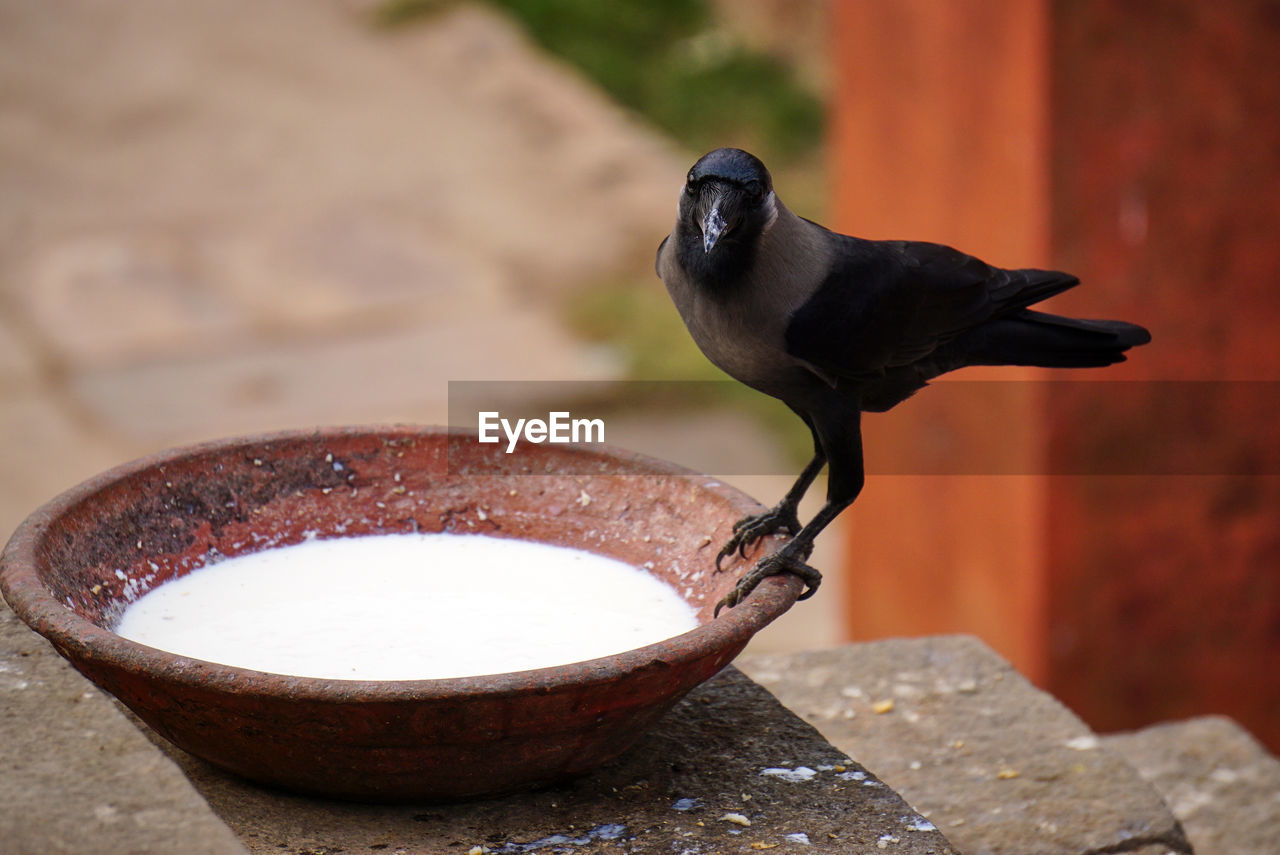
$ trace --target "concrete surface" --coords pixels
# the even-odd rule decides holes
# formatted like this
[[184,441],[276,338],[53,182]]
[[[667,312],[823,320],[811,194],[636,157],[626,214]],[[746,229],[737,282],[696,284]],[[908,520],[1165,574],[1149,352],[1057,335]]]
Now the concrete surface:
[[1202,855],[1271,853],[1280,827],[1280,763],[1229,720],[1201,719],[1100,739],[976,640],[959,636],[876,642],[812,653],[746,656],[738,661],[791,709],[733,668],[690,695],[630,752],[597,772],[557,789],[452,806],[369,806],[314,800],[266,790],[227,775],[130,726],[135,719],[90,686],[6,609],[0,610],[0,764],[0,852],[188,853],[485,852],[689,852],[762,851],[1039,853],[1164,855],[1196,851]]
[[881,851],[945,855],[954,851],[939,832],[880,781],[827,742],[759,687],[731,667],[687,697],[629,752],[597,772],[556,788],[493,800],[454,805],[374,806],[327,802],[272,792],[241,782],[165,746],[213,807],[253,853],[420,852],[514,853],[527,851],[728,853],[756,851],[858,853]]
[[1175,816],[1181,823],[1197,855],[1272,855],[1280,849],[1280,762],[1235,721],[1217,716],[1155,725],[1136,732],[1108,735],[1102,738],[1103,747],[1123,758],[1159,791]]
[[0,605],[0,775],[0,851],[14,855],[174,855],[244,855],[244,848],[177,767],[138,730],[109,697],[99,692],[15,617],[6,605]]
[[949,837],[960,851],[976,855],[1082,855],[1106,852],[1158,855],[1192,852],[1181,828],[1156,791],[1118,756],[1104,749],[1098,738],[1069,710],[1033,686],[979,640],[961,635],[882,641],[818,652],[741,658],[740,668],[822,732],[826,738],[874,771]]

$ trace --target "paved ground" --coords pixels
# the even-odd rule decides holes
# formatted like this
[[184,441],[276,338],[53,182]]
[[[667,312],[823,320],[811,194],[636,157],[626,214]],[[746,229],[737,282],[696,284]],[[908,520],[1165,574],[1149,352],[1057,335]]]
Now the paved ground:
[[[374,31],[345,3],[177,5],[150,0],[121,7],[74,1],[53,9],[14,1],[0,6],[0,71],[7,102],[0,125],[0,195],[6,200],[0,234],[0,375],[5,401],[5,485],[40,483],[40,488],[6,489],[3,522],[14,523],[34,499],[120,455],[231,432],[335,421],[442,420],[447,379],[609,376],[613,366],[563,334],[550,308],[551,296],[619,266],[660,238],[682,170],[677,154],[571,75],[531,50],[507,22],[470,5],[427,25],[391,35]],[[62,458],[58,473],[47,473],[46,448]]]
[[[578,76],[531,47],[516,28],[480,4],[459,6],[425,23],[388,34],[366,25],[367,3],[303,0],[182,4],[145,0],[120,5],[78,0],[47,4],[0,1],[0,538],[47,497],[111,465],[167,446],[237,433],[324,424],[390,421],[446,422],[448,379],[612,378],[617,360],[568,336],[556,320],[555,298],[619,269],[644,269],[669,223],[688,155],[617,108]],[[836,642],[836,583],[766,640],[774,647],[813,647]],[[681,447],[701,428],[683,423],[633,432],[653,454]],[[762,435],[745,426],[715,441],[753,455],[777,454]],[[738,480],[767,502],[782,494],[786,477]],[[815,560],[838,565],[833,532]]]

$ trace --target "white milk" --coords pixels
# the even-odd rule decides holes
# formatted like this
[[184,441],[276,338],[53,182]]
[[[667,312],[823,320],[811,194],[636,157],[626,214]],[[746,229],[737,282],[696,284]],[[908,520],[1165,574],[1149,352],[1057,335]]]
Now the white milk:
[[492,674],[566,664],[622,652],[678,635],[698,625],[692,608],[670,587],[635,567],[587,552],[526,541],[473,535],[405,534],[316,540],[224,560],[159,586],[128,607],[116,628],[118,635],[192,658],[281,674],[342,679],[409,680]]

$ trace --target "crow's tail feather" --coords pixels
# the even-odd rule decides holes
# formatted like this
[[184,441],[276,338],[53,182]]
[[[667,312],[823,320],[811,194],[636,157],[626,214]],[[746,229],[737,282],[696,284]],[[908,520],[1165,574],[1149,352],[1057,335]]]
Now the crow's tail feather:
[[994,302],[1008,309],[1023,308],[1054,296],[1078,285],[1080,281],[1076,276],[1061,271],[1034,269],[1003,270],[1006,280],[1001,284],[994,283],[990,295]]
[[973,337],[963,348],[969,365],[1011,365],[1062,368],[1100,367],[1124,361],[1126,349],[1150,342],[1150,333],[1143,327],[1122,321],[1078,319],[1024,309],[982,325],[972,332]]

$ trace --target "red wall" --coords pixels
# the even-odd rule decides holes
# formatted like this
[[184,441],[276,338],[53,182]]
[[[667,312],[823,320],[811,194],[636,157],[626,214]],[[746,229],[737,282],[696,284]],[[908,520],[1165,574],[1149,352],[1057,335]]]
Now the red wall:
[[1099,287],[1061,298],[1062,308],[1139,318],[1153,330],[1154,342],[1135,356],[1124,377],[1196,382],[1140,385],[1140,395],[1107,394],[1105,408],[1068,398],[1050,401],[1051,458],[1079,461],[1095,471],[1109,471],[1107,462],[1157,444],[1167,448],[1157,474],[1145,477],[1057,478],[1049,494],[1051,689],[1094,724],[1113,729],[1208,711],[1230,713],[1271,745],[1280,748],[1280,479],[1274,452],[1280,444],[1280,383],[1233,386],[1223,380],[1280,381],[1280,50],[1280,4],[1243,0],[1115,3],[1097,1],[1056,4],[1052,29],[1052,240],[1054,260]]
[[[866,420],[871,471],[909,472],[913,461],[980,459],[995,442],[1003,456],[990,475],[875,475],[850,513],[849,624],[853,638],[960,630],[977,633],[1102,730],[1202,712],[1230,713],[1272,745],[1280,746],[1280,476],[1280,309],[1280,9],[1260,0],[1143,4],[1080,0],[844,0],[832,4],[834,55],[831,152],[835,227],[868,237],[910,237],[948,242],[1003,266],[1048,265],[1078,273],[1085,284],[1051,304],[1056,311],[1140,321],[1156,336],[1124,366],[1099,372],[1054,372],[1089,385],[1020,383],[995,403],[974,389],[927,390],[892,413]],[[1047,371],[994,374],[1034,381]],[[1224,380],[1268,381],[1251,386],[1222,384]]]

